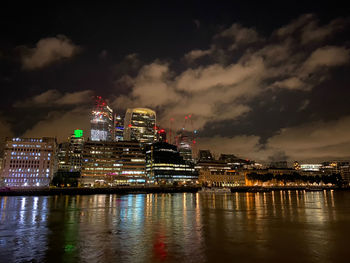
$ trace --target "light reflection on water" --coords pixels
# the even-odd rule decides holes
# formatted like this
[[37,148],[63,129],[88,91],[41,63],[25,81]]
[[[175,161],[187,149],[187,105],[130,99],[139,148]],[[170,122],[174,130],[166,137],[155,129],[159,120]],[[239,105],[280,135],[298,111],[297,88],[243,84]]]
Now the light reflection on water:
[[166,262],[220,262],[224,261],[255,262],[273,262],[277,261],[290,262],[347,262],[348,252],[347,246],[350,235],[350,192],[337,192],[273,191],[269,193],[197,194],[160,194],[112,195],[29,197],[0,197],[0,262]]

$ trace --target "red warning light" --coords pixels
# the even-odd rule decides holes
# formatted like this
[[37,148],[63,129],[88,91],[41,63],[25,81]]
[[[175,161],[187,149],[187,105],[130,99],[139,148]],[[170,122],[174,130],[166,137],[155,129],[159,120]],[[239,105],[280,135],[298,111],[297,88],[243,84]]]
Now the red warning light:
[[128,127],[132,127],[131,123],[130,125],[129,123]]
[[196,142],[197,141],[193,140],[193,144],[196,144]]
[[185,116],[185,119],[188,119],[188,116]]
[[193,117],[192,116],[192,114],[188,115],[189,118]]

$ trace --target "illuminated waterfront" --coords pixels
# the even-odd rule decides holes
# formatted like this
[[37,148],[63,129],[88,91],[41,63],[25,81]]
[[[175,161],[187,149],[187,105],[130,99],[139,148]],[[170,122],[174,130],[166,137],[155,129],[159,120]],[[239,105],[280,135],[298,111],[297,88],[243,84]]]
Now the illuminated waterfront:
[[9,262],[183,262],[233,262],[274,262],[278,261],[289,262],[347,262],[350,231],[350,192],[325,191],[319,192],[289,191],[276,191],[267,193],[199,194],[184,193],[172,194],[104,195],[76,196],[6,197],[0,197],[0,259]]

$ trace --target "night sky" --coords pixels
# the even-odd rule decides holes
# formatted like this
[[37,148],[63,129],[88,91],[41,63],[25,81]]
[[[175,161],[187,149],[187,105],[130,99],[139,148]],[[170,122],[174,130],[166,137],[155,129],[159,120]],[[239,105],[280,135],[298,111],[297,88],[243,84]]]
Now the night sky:
[[265,161],[275,160],[308,161],[350,158],[350,7],[342,5],[336,1],[323,2],[303,1],[297,4],[293,1],[264,2],[236,1],[227,2],[213,1],[172,2],[164,1],[154,2],[150,1],[121,3],[114,0],[115,4],[59,3],[36,4],[30,3],[2,4],[0,20],[2,30],[0,41],[0,84],[3,98],[0,108],[0,137],[13,136],[55,136],[62,142],[77,128],[82,128],[89,135],[89,112],[91,108],[93,95],[102,95],[117,112],[124,113],[127,107],[148,107],[157,111],[158,124],[166,129],[170,126],[170,118],[174,118],[173,129],[182,127],[186,115],[192,114],[192,124],[187,127],[199,130],[198,149],[210,149],[215,153],[233,153],[241,157]]

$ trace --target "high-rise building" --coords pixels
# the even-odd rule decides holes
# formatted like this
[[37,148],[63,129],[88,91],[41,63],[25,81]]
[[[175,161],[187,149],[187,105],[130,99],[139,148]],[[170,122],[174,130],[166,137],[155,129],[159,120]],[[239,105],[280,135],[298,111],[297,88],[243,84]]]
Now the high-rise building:
[[193,161],[192,155],[192,151],[191,142],[189,137],[185,135],[181,135],[179,138],[178,146],[178,150],[180,154],[183,158],[185,160],[189,161]]
[[115,114],[114,119],[114,129],[115,127],[114,133],[115,141],[123,141],[124,127],[124,116],[119,115]]
[[84,144],[83,130],[76,129],[73,134],[69,137],[68,138],[67,142],[62,143],[59,145],[57,154],[58,160],[58,170],[61,171],[76,172],[80,172],[81,170],[82,152]]
[[91,140],[94,141],[111,141],[114,139],[113,136],[113,129],[114,131],[113,124],[113,112],[111,108],[107,105],[106,101],[101,98],[103,97],[97,96],[95,100],[95,104],[93,109],[91,113]]
[[87,141],[84,145],[82,160],[82,169],[81,174],[82,180],[82,184],[87,185],[113,185],[118,184],[121,180],[124,184],[141,183],[145,183],[145,156],[138,142],[123,141],[115,142],[99,142]]
[[146,151],[146,173],[150,181],[154,182],[163,183],[171,183],[175,182],[184,183],[194,183],[198,180],[198,175],[194,168],[194,164],[190,162],[185,161],[180,155],[178,151],[176,146],[163,142],[158,142],[151,145],[147,146]]
[[156,114],[153,110],[145,108],[133,108],[126,111],[124,123],[124,140],[131,141],[137,141],[143,144],[150,144],[155,142],[156,138]]
[[53,176],[54,170],[56,169],[55,164],[55,156],[57,143],[55,138],[50,138],[44,137],[42,138],[15,138],[7,140],[6,145],[4,159],[4,166],[2,173],[4,184],[9,187],[37,187],[48,186]]

